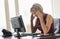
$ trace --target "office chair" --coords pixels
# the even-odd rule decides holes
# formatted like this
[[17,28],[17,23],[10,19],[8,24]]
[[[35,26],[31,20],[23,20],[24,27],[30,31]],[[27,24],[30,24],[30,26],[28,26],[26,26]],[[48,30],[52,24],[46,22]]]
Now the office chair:
[[60,33],[60,19],[56,18],[54,18],[54,26],[55,32],[53,33],[58,34]]

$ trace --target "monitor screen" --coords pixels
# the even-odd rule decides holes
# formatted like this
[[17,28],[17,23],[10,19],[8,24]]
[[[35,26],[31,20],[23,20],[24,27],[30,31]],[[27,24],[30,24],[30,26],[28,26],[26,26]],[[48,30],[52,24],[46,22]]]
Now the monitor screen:
[[22,32],[26,32],[23,20],[21,15],[16,17],[11,18],[12,28],[13,26],[14,30],[15,32],[17,28],[18,30],[18,31]]

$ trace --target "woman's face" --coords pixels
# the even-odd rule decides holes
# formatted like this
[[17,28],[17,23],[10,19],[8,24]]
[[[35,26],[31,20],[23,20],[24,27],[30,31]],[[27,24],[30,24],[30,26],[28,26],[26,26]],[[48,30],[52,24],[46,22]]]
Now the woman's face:
[[32,12],[33,15],[37,17],[38,17],[38,14],[44,14],[42,13],[38,10],[33,9]]
[[33,8],[31,12],[32,14],[36,16],[36,12],[39,11],[35,8]]
[[37,15],[35,13],[37,12],[34,10],[33,9],[32,13],[35,17]]

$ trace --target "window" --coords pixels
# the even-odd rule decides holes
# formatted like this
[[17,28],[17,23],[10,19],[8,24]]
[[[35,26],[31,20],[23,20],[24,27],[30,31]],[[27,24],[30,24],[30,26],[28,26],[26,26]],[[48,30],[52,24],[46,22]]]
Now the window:
[[2,29],[6,29],[6,21],[5,10],[4,4],[4,0],[0,0],[0,36],[2,33],[1,29],[2,31]]
[[[52,5],[51,0],[19,0],[19,10],[20,14],[23,16],[23,19],[26,27],[29,23],[30,25],[30,14],[31,16],[30,10],[31,6],[35,3],[37,3],[41,4],[43,8],[45,13],[51,14],[53,17],[52,9]],[[48,2],[48,3],[47,4],[47,2]],[[28,22],[27,23],[27,21],[28,21]]]
[[[20,15],[22,15],[25,26],[25,27],[29,25],[30,25],[30,14],[31,16],[30,10],[31,6],[35,3],[37,3],[41,4],[43,8],[45,13],[51,14],[53,17],[52,9],[52,5],[51,0],[18,0],[19,6],[19,11]],[[5,9],[5,5],[4,7],[5,3],[4,5],[4,0],[0,0],[0,34],[2,34],[1,30],[4,29],[6,29],[6,22]],[[15,5],[15,0],[8,0],[9,10],[10,18],[14,17],[16,16]],[[11,31],[13,31],[13,28],[11,26]],[[47,4],[47,2],[48,2],[48,3]],[[10,20],[11,20],[12,19],[10,19]]]

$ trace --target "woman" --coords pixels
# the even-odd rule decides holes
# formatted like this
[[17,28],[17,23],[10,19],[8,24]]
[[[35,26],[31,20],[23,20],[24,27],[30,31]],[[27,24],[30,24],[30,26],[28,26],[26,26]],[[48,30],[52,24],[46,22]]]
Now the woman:
[[[33,5],[30,11],[31,11],[31,25],[32,33],[35,33],[38,28],[40,30],[42,34],[53,34],[54,32],[54,27],[53,20],[52,16],[44,13],[43,10],[42,6],[39,4],[37,3]],[[33,26],[33,20],[36,16],[37,17],[35,26]],[[35,16],[34,17],[34,15],[35,15]]]

